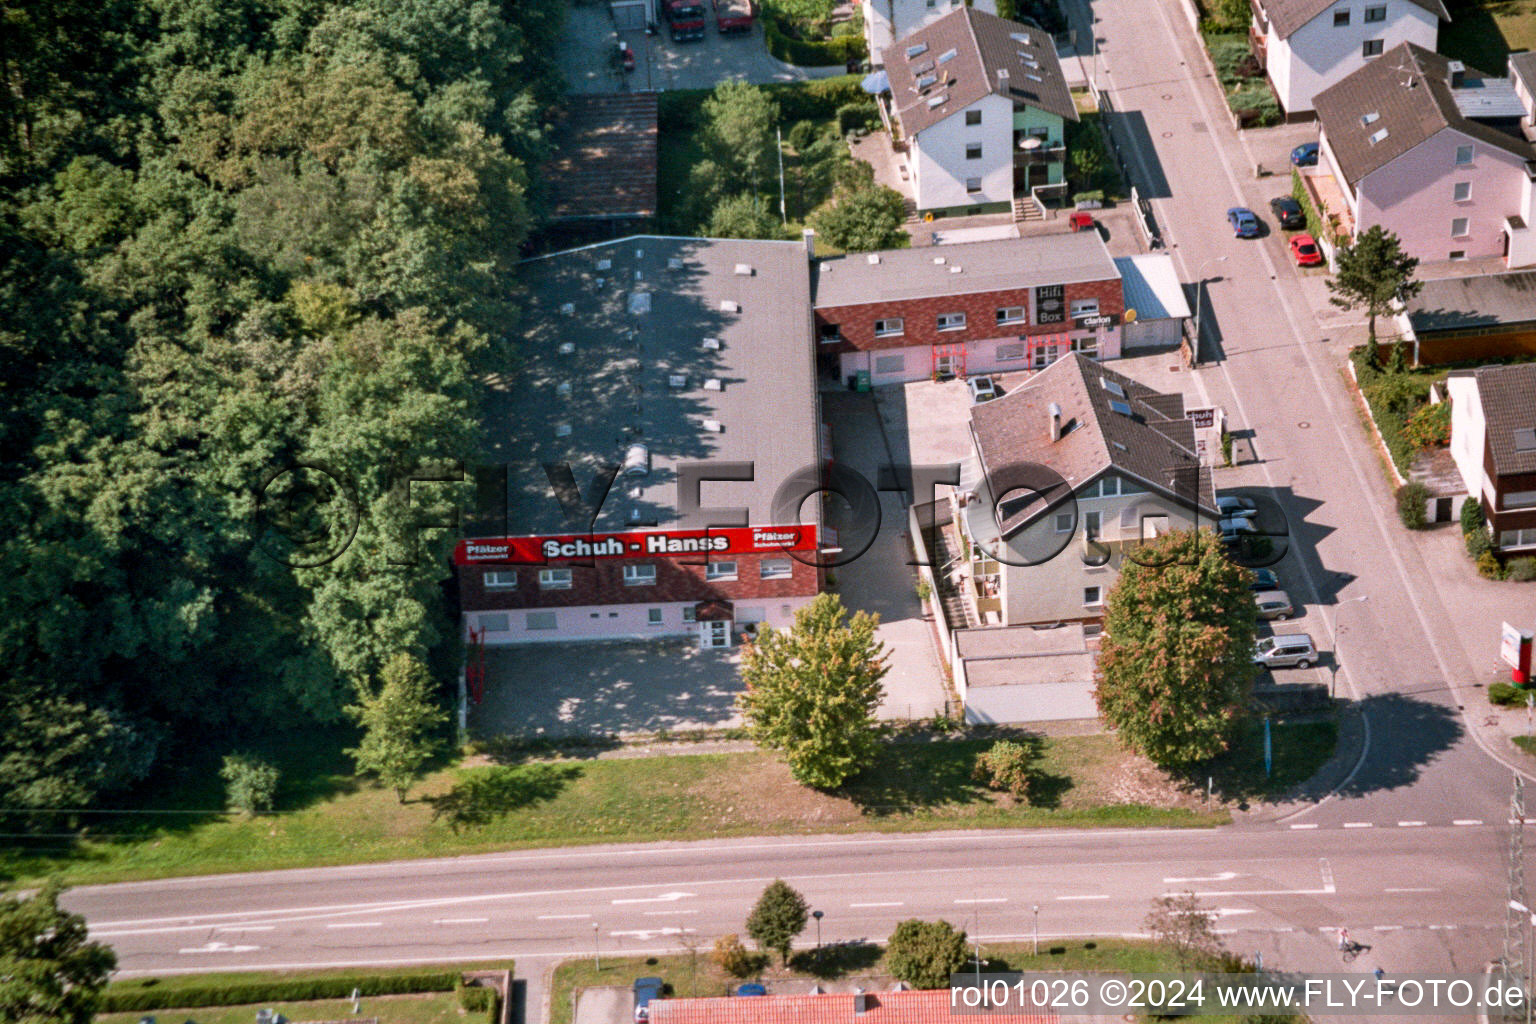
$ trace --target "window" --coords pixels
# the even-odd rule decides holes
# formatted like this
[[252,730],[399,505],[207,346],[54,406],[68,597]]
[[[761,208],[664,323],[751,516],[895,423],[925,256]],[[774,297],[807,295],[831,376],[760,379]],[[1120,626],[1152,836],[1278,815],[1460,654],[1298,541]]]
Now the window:
[[1448,260],[1464,260],[1466,257],[1466,250],[1453,250],[1448,253]]
[[903,355],[876,356],[874,360],[875,374],[887,374],[902,373],[904,369],[904,356]]
[[517,584],[517,571],[488,571],[483,574],[485,589],[514,589]]
[[1026,321],[1026,311],[1024,306],[998,308],[995,321],[1000,325],[1022,323]]
[[650,626],[658,626],[663,624],[663,609],[659,608],[650,608],[647,612],[648,618],[646,623]]
[[1070,316],[1074,319],[1097,316],[1099,312],[1099,300],[1096,298],[1073,299],[1070,305]]
[[834,324],[824,324],[820,326],[819,341],[822,344],[834,344],[843,341],[840,330],[840,325]]
[[1531,508],[1536,507],[1536,489],[1531,491],[1509,492],[1501,495],[1501,508],[1506,510]]
[[737,562],[730,562],[711,562],[707,564],[705,578],[710,581],[731,580],[738,579]]
[[526,629],[531,630],[551,630],[556,628],[556,613],[552,611],[527,612],[526,621]]
[[657,572],[655,564],[625,564],[623,568],[623,581],[625,586],[649,586],[656,584]]
[[1094,607],[1102,605],[1102,588],[1098,586],[1084,587],[1083,596],[1083,604],[1087,607]]
[[1369,6],[1364,9],[1364,22],[1369,23],[1378,23],[1385,22],[1387,9],[1385,5]]
[[1072,339],[1072,350],[1089,358],[1098,359],[1098,339],[1096,335],[1091,335],[1086,337]]
[[510,618],[508,614],[494,614],[490,615],[480,615],[478,619],[480,630],[484,632],[493,632],[502,633],[510,631]]
[[965,187],[967,194],[976,194],[981,192],[982,188],[981,178],[977,177],[965,178]]
[[898,317],[875,320],[874,331],[877,337],[899,336],[904,333],[904,319]]
[[1471,182],[1456,182],[1453,186],[1453,201],[1458,202],[1465,202],[1470,200],[1471,196]]
[[1498,538],[1498,546],[1502,548],[1512,548],[1536,545],[1536,529],[1529,529],[1500,531]]
[[793,570],[792,559],[764,559],[760,564],[760,579],[782,579],[791,577]]
[[696,606],[692,605],[687,605],[682,610],[682,619],[684,623],[692,623],[696,622]]
[[1384,43],[1382,39],[1364,40],[1362,47],[1362,55],[1367,58],[1377,56],[1383,53]]
[[1334,27],[1347,27],[1350,23],[1350,11],[1346,9],[1334,11],[1333,21]]
[[1021,342],[999,344],[995,349],[995,358],[999,361],[1015,361],[1022,360],[1026,353],[1026,345]]
[[968,143],[966,146],[965,155],[967,160],[976,160],[982,158],[982,143]]
[[1074,514],[1070,513],[1057,513],[1054,520],[1055,533],[1067,533],[1073,531],[1074,521]]
[[1473,162],[1474,148],[1471,144],[1465,145],[1458,145],[1455,154],[1455,164],[1459,166],[1462,165],[1468,165]]
[[1084,513],[1084,519],[1085,535],[1091,538],[1097,538],[1101,536],[1102,520],[1102,513],[1099,511],[1089,511]]
[[544,569],[539,571],[539,588],[552,590],[561,589],[572,589],[572,569],[565,568],[563,569]]
[[963,330],[966,326],[966,314],[962,312],[939,314],[937,320],[937,329],[941,331],[956,330]]
[[982,110],[967,110],[965,113],[965,123],[968,127],[982,124]]
[[1469,233],[1469,218],[1462,217],[1453,219],[1451,227],[1451,233],[1453,237],[1466,237]]

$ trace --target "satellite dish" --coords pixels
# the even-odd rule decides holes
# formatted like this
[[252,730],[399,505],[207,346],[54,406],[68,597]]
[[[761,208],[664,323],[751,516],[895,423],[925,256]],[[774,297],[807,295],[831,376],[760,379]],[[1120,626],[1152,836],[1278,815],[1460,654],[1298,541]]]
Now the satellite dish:
[[1133,308],[1127,308],[1124,312],[1122,319],[1124,323],[1134,323],[1138,316],[1137,311]]

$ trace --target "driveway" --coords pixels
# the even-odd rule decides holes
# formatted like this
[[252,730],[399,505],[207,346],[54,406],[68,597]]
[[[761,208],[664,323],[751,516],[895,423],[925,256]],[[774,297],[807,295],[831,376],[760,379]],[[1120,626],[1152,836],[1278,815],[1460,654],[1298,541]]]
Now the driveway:
[[[572,93],[601,93],[713,88],[718,82],[735,78],[758,84],[826,78],[844,74],[844,67],[800,68],[778,61],[767,52],[760,26],[750,35],[721,36],[715,31],[712,14],[704,40],[674,44],[667,36],[665,25],[655,37],[638,30],[617,33],[607,3],[572,7],[570,11],[563,64]],[[636,57],[636,70],[622,76],[613,72],[609,59],[620,35],[632,48]]]

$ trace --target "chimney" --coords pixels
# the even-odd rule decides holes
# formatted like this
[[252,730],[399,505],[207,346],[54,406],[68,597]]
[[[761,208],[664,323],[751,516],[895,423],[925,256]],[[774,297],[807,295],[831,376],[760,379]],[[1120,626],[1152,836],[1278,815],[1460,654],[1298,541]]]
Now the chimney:
[[815,230],[806,227],[803,231],[803,240],[808,258],[814,259],[815,255]]
[[862,1015],[866,1013],[867,1009],[867,995],[862,988],[856,988],[854,994],[854,1011],[855,1015]]
[[1452,61],[1448,62],[1449,82],[1451,89],[1458,89],[1463,87],[1465,75],[1465,66],[1463,62],[1459,61]]
[[1004,93],[1008,92],[1010,75],[1008,68],[999,68],[997,71],[997,87],[998,91]]
[[1053,443],[1060,440],[1062,432],[1062,409],[1057,403],[1051,402],[1048,407],[1048,411],[1050,419],[1050,436]]

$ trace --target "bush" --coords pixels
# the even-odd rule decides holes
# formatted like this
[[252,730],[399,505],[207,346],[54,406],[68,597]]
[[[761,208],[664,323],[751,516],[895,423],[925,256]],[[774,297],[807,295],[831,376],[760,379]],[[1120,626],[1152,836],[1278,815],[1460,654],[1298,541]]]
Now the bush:
[[1033,752],[1025,745],[1011,740],[998,740],[987,750],[977,755],[973,768],[973,778],[994,790],[1005,792],[1019,801],[1027,801],[1034,759]]
[[1231,110],[1238,115],[1242,127],[1266,126],[1278,124],[1280,120],[1280,113],[1278,103],[1267,83],[1261,81],[1256,84],[1245,86],[1232,92],[1228,97],[1228,103]]
[[1506,567],[1506,578],[1513,581],[1526,582],[1536,581],[1536,557],[1521,557],[1510,560]]
[[805,67],[841,65],[864,60],[868,53],[862,36],[847,36],[815,41],[796,39],[786,34],[775,16],[769,12],[764,12],[761,22],[767,47],[771,55],[788,64]]
[[472,1014],[481,1014],[483,1019],[491,1024],[499,1019],[499,994],[496,988],[464,985],[461,981],[457,989],[458,1000],[462,1009]]
[[1449,446],[1451,431],[1451,412],[1449,400],[1443,400],[1435,404],[1423,406],[1410,414],[1402,432],[1406,442],[1415,453],[1432,448]]
[[1476,569],[1480,576],[1492,580],[1499,580],[1503,578],[1503,569],[1497,555],[1490,549],[1483,552],[1476,558]]
[[952,974],[966,963],[965,933],[957,930],[946,921],[927,922],[909,918],[899,923],[889,939],[885,954],[885,965],[892,975],[916,989],[938,989],[948,986]]
[[763,965],[764,957],[747,949],[736,934],[728,934],[721,937],[716,943],[710,955],[711,960],[722,970],[735,978],[746,978],[758,973]]
[[219,774],[226,787],[226,804],[232,810],[253,814],[271,810],[281,775],[277,768],[249,754],[238,753],[225,756]]
[[1241,76],[1238,69],[1251,54],[1250,46],[1246,35],[1237,34],[1209,35],[1206,40],[1208,51],[1219,78],[1225,83],[1234,84]]
[[1426,504],[1430,496],[1428,489],[1422,482],[1414,480],[1406,483],[1396,490],[1397,511],[1404,526],[1412,530],[1421,530],[1427,526],[1426,511]]
[[1480,500],[1475,497],[1468,497],[1462,505],[1460,512],[1460,523],[1464,535],[1484,529],[1484,518]]
[[839,134],[846,135],[854,130],[872,128],[878,121],[878,113],[872,104],[866,102],[844,104],[837,109],[836,116]]
[[258,981],[217,983],[201,986],[150,988],[158,979],[140,979],[131,986],[112,986],[101,997],[99,1009],[102,1013],[139,1012],[165,1009],[348,998],[356,988],[360,996],[367,996],[454,991],[462,980],[458,972],[402,972],[381,974],[332,975],[281,981]]
[[1492,541],[1485,526],[1479,525],[1478,527],[1468,532],[1464,536],[1465,545],[1469,556],[1475,561],[1479,560],[1485,554],[1489,553],[1492,548]]
[[794,123],[786,137],[790,147],[798,153],[803,153],[815,143],[822,127],[816,122],[809,120],[799,120]]
[[1487,698],[1491,704],[1504,707],[1522,707],[1527,705],[1527,690],[1509,683],[1500,682],[1490,685],[1487,691]]

